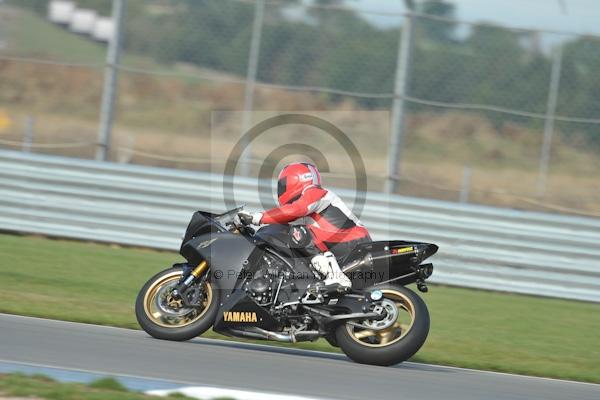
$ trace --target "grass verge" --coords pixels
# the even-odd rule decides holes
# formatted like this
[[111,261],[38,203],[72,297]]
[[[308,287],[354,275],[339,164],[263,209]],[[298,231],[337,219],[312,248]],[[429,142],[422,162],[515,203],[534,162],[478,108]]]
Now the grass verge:
[[[414,361],[600,383],[600,305],[589,303],[436,286],[423,296],[430,310],[432,322],[430,336]],[[173,253],[67,241],[25,236],[0,235],[0,312],[34,316],[139,329],[135,320],[133,308],[137,292],[151,275],[180,259]],[[323,341],[304,343],[294,346],[326,351],[339,351]],[[206,332],[205,337],[223,337],[212,332]]]
[[[42,375],[29,376],[21,374],[0,374],[0,399],[8,397],[13,397],[37,399],[68,400],[135,400],[156,399],[156,396],[152,396],[128,391],[117,381],[111,378],[105,378],[91,383],[87,385],[75,383],[60,383]],[[166,399],[192,399],[179,393],[163,397]]]

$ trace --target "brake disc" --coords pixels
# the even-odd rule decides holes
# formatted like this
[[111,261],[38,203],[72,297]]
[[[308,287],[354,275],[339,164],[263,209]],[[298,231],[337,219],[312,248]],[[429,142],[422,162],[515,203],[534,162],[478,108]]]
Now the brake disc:
[[380,320],[365,320],[362,324],[370,329],[375,330],[381,330],[386,329],[390,327],[395,324],[398,318],[398,309],[395,303],[388,299],[384,299],[381,301],[381,305],[376,305],[372,312],[383,314],[386,316]]
[[183,306],[183,301],[180,299],[174,299],[170,293],[175,285],[168,285],[159,289],[159,290],[155,298],[156,300],[156,306],[164,313],[166,317],[181,317],[189,314],[192,309]]

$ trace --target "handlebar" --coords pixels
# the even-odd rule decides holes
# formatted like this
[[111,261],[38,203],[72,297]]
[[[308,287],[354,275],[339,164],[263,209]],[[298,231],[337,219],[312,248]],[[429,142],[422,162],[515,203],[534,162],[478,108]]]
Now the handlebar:
[[235,228],[240,228],[234,225],[233,221],[233,217],[239,212],[244,209],[245,205],[243,205],[227,211],[212,218],[214,222],[221,226],[225,230],[232,231],[231,226],[235,226]]

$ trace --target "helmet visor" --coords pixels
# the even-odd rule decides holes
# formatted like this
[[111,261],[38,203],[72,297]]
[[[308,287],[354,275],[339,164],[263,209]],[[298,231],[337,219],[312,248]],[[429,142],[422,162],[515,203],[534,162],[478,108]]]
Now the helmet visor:
[[279,199],[286,191],[287,187],[287,180],[284,176],[284,178],[278,180],[277,189],[277,193]]

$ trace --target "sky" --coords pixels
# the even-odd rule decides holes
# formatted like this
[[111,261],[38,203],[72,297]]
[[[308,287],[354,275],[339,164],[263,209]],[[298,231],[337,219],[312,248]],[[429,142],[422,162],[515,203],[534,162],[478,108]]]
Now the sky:
[[[492,22],[513,27],[524,27],[538,29],[564,30],[582,34],[595,34],[600,35],[600,0],[447,0],[456,5],[457,18],[475,22],[480,21]],[[400,12],[405,10],[403,0],[348,0],[348,4],[353,4],[355,8],[370,10]],[[383,26],[395,24],[394,18],[382,16],[371,15],[366,17],[378,25]],[[566,15],[561,6],[561,1],[566,5]]]

